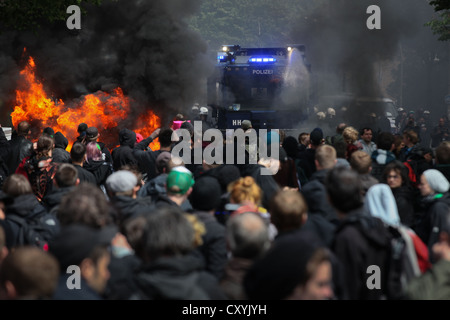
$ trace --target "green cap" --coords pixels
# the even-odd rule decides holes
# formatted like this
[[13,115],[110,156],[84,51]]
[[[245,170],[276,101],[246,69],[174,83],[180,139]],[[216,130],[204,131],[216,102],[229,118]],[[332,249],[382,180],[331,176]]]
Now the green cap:
[[192,173],[188,169],[183,166],[177,166],[172,169],[169,173],[167,177],[166,184],[167,192],[175,194],[184,194],[194,185],[194,181]]

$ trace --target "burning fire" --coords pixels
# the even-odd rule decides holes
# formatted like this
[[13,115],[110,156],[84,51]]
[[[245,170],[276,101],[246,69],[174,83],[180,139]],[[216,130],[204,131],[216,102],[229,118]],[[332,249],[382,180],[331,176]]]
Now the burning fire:
[[[77,129],[79,124],[84,122],[90,127],[97,127],[99,131],[99,141],[103,142],[111,149],[118,145],[118,134],[121,122],[126,119],[130,111],[130,98],[124,95],[122,90],[119,86],[111,94],[101,91],[81,97],[78,101],[73,101],[68,106],[61,99],[57,101],[47,96],[42,83],[35,77],[35,63],[33,58],[29,57],[28,64],[21,72],[24,82],[24,89],[16,91],[16,105],[11,115],[13,126],[16,127],[22,121],[27,121],[38,128],[40,134],[45,127],[51,127],[56,132],[61,132],[69,141],[68,151],[78,135]],[[156,128],[160,127],[160,118],[150,110],[139,117],[131,130],[141,134],[146,139]],[[159,148],[159,141],[154,141],[150,146],[153,150]]]

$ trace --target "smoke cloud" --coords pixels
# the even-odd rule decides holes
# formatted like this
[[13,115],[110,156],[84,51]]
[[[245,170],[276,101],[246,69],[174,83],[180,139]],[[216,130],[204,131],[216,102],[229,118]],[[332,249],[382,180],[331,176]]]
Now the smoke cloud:
[[17,86],[20,70],[26,61],[23,57],[24,48],[35,59],[38,77],[42,80],[48,93],[70,105],[70,101],[99,90],[107,91],[120,86],[126,95],[133,99],[132,111],[125,123],[132,123],[143,110],[150,108],[158,115],[165,124],[178,112],[186,112],[204,92],[203,80],[212,70],[213,65],[207,55],[207,44],[199,35],[188,28],[188,19],[198,11],[201,0],[186,1],[180,0],[120,0],[116,2],[105,0],[101,7],[87,6],[87,15],[81,18],[81,30],[71,31],[66,28],[65,21],[46,29],[40,29],[37,34],[32,32],[10,32],[0,35],[1,50],[0,55],[0,100],[8,105],[3,107],[3,111],[11,112],[14,106],[14,90]]
[[[399,51],[401,44],[408,44],[417,50],[425,41],[432,46],[439,47],[439,43],[424,24],[433,17],[433,10],[427,1],[419,0],[398,1],[386,0],[360,0],[356,1],[342,0],[325,1],[309,15],[302,18],[293,30],[292,35],[296,42],[306,44],[307,52],[307,57],[312,66],[314,81],[314,101],[319,101],[319,96],[333,95],[349,93],[359,96],[378,97],[387,96],[387,92],[380,86],[380,66],[384,63],[399,60]],[[365,12],[370,5],[378,5],[381,10],[381,29],[369,30],[366,25],[367,19],[372,15]],[[353,113],[352,122],[360,121],[365,114],[361,112]],[[417,89],[410,87],[411,92]],[[420,49],[433,50],[424,47]]]

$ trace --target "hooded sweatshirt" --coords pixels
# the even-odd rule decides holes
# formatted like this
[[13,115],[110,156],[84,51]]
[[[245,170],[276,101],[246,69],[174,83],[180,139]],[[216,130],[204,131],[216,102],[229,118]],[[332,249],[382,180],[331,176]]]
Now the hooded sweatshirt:
[[68,145],[68,140],[61,132],[57,132],[54,136],[55,144],[55,148],[53,149],[52,156],[52,161],[54,162],[65,163],[69,163],[70,161],[70,154],[66,149]]
[[118,171],[122,165],[137,165],[137,161],[133,154],[133,148],[136,142],[136,133],[126,128],[122,128],[119,133],[119,140],[120,146],[114,149],[111,154],[113,162],[114,171]]

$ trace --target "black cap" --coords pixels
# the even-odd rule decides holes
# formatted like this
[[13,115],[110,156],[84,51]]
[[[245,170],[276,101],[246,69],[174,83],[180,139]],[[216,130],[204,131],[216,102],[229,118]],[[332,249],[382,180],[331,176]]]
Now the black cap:
[[85,123],[80,123],[78,127],[77,132],[80,133],[84,132],[88,129],[88,125]]
[[43,131],[43,133],[48,135],[53,138],[55,133],[53,129],[50,127],[46,127]]
[[59,261],[61,269],[64,270],[71,265],[79,265],[83,260],[89,256],[94,248],[98,246],[107,246],[111,244],[111,241],[117,233],[117,228],[114,226],[107,226],[100,228],[94,228],[86,225],[78,224],[71,224],[73,225],[63,226],[60,231],[49,243],[49,252],[53,254]]
[[218,208],[220,204],[222,192],[221,187],[217,179],[209,176],[201,177],[195,181],[192,192],[189,199],[194,209],[198,210],[207,211],[214,210]]
[[92,141],[98,138],[99,132],[98,134],[98,129],[95,127],[89,127],[86,131],[86,137],[87,139]]
[[323,131],[319,128],[315,128],[310,134],[310,140],[313,145],[320,145],[321,142],[323,138]]

